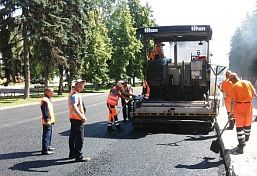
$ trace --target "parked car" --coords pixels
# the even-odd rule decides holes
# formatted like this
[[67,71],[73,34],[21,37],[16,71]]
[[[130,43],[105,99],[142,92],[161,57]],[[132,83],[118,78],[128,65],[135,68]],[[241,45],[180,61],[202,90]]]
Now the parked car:
[[42,84],[42,86],[45,82],[44,78],[32,78],[30,82],[32,83],[30,84]]

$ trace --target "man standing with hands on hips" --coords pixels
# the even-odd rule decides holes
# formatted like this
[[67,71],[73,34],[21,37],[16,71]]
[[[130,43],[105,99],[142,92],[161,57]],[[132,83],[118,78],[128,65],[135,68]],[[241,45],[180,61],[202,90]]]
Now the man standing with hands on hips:
[[85,115],[85,109],[82,98],[80,94],[83,90],[85,81],[81,80],[75,83],[75,85],[74,89],[70,92],[68,100],[69,112],[69,116],[71,124],[71,127],[69,139],[69,147],[70,151],[69,154],[69,158],[71,159],[75,158],[76,163],[77,162],[83,162],[88,161],[91,159],[87,157],[84,157],[82,152],[84,136],[84,123],[85,123],[87,119]]

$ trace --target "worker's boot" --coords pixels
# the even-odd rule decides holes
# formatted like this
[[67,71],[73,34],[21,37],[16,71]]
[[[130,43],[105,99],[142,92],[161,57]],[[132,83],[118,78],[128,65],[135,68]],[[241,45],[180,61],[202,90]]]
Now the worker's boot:
[[109,125],[107,127],[107,132],[111,132],[114,131],[113,127]]
[[244,139],[239,139],[238,143],[239,141],[239,145],[237,146],[236,153],[241,154],[243,154],[243,148],[244,148],[246,144],[245,143],[245,139],[243,138]]
[[118,131],[122,131],[123,130],[120,125],[116,125],[117,132]]
[[228,125],[227,130],[233,130],[234,126],[234,120],[230,119],[229,123],[229,127]]
[[238,144],[237,147],[239,147],[241,145],[244,147],[246,146],[246,143],[244,142],[241,144]]
[[244,146],[243,144],[239,144],[236,150],[236,153],[241,154],[243,154],[243,150]]

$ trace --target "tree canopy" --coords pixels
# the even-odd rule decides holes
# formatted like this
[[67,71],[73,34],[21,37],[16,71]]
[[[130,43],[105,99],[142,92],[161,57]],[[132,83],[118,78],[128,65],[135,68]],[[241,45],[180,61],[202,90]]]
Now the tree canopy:
[[142,7],[139,0],[113,0],[109,1],[103,0],[60,0],[56,1],[50,0],[32,0],[28,1],[20,0],[0,0],[0,51],[2,54],[2,61],[0,65],[0,79],[6,78],[7,82],[16,82],[22,77],[25,81],[25,86],[27,98],[28,98],[30,81],[36,78],[42,78],[46,87],[50,80],[57,76],[60,78],[59,89],[58,93],[62,95],[63,83],[65,77],[71,86],[72,80],[80,78],[84,79],[96,85],[106,85],[112,81],[126,78],[142,77],[143,60],[140,54],[141,44],[140,40],[136,37],[136,29],[139,27],[154,25],[151,8],[147,5]]
[[229,55],[229,66],[232,71],[236,72],[239,76],[252,81],[255,81],[257,78],[256,73],[257,75],[257,52],[256,48],[257,44],[257,38],[254,36],[257,36],[257,32],[256,28],[257,24],[257,9],[255,9],[255,11],[250,15],[248,15],[240,27],[237,28],[231,40],[231,47]]

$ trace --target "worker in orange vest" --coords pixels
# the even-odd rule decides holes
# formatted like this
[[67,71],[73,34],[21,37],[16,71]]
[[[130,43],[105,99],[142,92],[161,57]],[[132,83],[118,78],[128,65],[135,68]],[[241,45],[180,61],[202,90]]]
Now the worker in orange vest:
[[46,87],[44,91],[44,96],[41,100],[40,106],[42,114],[41,122],[43,126],[42,145],[42,149],[41,154],[44,155],[48,155],[53,154],[53,152],[54,148],[51,147],[52,131],[52,127],[55,122],[55,118],[53,106],[51,99],[52,96],[54,91],[53,92],[53,88]]
[[253,86],[250,81],[244,80],[240,80],[237,75],[238,74],[232,73],[231,73],[229,78],[230,80],[234,85],[232,86],[231,95],[231,113],[235,118],[236,128],[237,132],[237,136],[239,144],[237,149],[236,152],[240,154],[244,153],[243,152],[243,149],[245,145],[245,142],[249,140],[251,130],[251,126],[253,114],[253,107],[252,100],[255,95],[256,97],[256,92]]
[[164,56],[162,49],[162,45],[161,42],[156,42],[154,48],[150,51],[149,55],[149,59],[152,61],[154,60],[163,58]]
[[220,89],[223,94],[225,105],[227,112],[229,120],[230,119],[229,123],[229,127],[226,129],[231,130],[233,130],[234,126],[234,122],[235,123],[233,118],[229,117],[229,115],[231,111],[231,91],[233,83],[229,80],[229,75],[230,77],[231,71],[229,70],[227,70],[225,74],[226,78],[221,84]]
[[127,97],[123,95],[122,95],[121,91],[123,86],[121,82],[118,82],[115,86],[111,88],[107,99],[107,107],[109,111],[108,119],[108,123],[107,128],[108,132],[113,131],[115,130],[112,127],[113,123],[114,124],[117,130],[121,130],[120,125],[118,119],[118,115],[116,109],[117,104],[118,106],[118,102],[119,98],[122,98],[131,101],[132,99]]
[[75,83],[75,87],[74,88],[70,93],[68,99],[69,112],[69,116],[71,124],[71,127],[69,139],[69,147],[70,151],[69,154],[69,158],[71,159],[75,158],[75,162],[84,162],[90,160],[90,158],[84,156],[82,152],[84,137],[84,123],[85,123],[87,119],[85,115],[85,113],[86,109],[85,109],[81,94],[79,93],[84,90],[84,86],[85,82],[86,81],[80,80]]
[[150,95],[150,88],[148,84],[147,80],[144,80],[143,82],[142,89],[143,87],[142,94],[144,97],[144,99],[149,99]]

